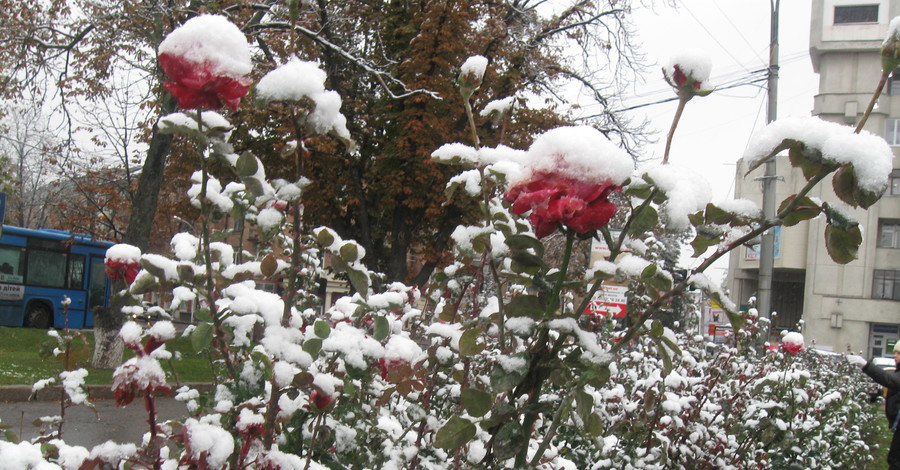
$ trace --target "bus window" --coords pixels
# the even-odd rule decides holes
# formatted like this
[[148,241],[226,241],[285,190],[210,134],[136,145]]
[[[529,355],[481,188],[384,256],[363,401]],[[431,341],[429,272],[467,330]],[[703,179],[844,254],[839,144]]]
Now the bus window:
[[0,282],[19,284],[23,283],[23,267],[24,257],[22,254],[24,250],[19,247],[10,247],[0,246]]
[[85,257],[82,255],[74,254],[70,254],[69,258],[67,280],[68,281],[67,288],[78,290],[84,290]]
[[48,287],[63,288],[65,284],[66,264],[66,254],[57,252],[53,252],[36,249],[28,249],[28,266],[26,283],[32,285]]

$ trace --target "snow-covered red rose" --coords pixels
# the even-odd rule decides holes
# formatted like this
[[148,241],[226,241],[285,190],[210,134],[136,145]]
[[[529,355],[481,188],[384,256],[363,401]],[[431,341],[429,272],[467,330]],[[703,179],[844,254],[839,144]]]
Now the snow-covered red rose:
[[542,238],[554,232],[560,223],[580,233],[586,233],[604,227],[615,214],[616,206],[607,199],[610,193],[621,189],[621,185],[630,175],[633,169],[632,159],[594,128],[586,126],[556,128],[538,137],[527,152],[522,163],[525,170],[519,179],[511,182],[511,186],[504,198],[512,204],[512,212],[516,214],[528,213],[537,237]]
[[166,383],[165,374],[158,360],[149,355],[164,343],[175,337],[175,329],[171,322],[165,321],[159,321],[150,328],[147,344],[142,347],[141,342],[143,335],[143,329],[136,322],[127,322],[122,326],[119,335],[127,347],[135,352],[135,356],[117,368],[113,374],[112,385],[117,406],[125,406],[131,403],[137,395],[149,396],[157,390],[167,392],[172,391]]
[[117,244],[107,249],[105,260],[105,269],[107,277],[114,281],[119,280],[123,280],[129,284],[132,283],[140,270],[140,265],[141,253],[140,249],[134,246],[126,244]]
[[781,346],[783,350],[791,354],[796,354],[803,349],[804,345],[804,338],[802,334],[798,332],[789,332],[783,336]]
[[171,80],[164,83],[165,88],[177,99],[181,109],[194,109],[202,107],[217,109],[224,105],[233,111],[237,109],[241,98],[247,94],[251,81],[245,77],[252,69],[249,46],[243,33],[233,24],[224,17],[215,15],[201,15],[191,19],[168,35],[159,47],[159,63]]
[[665,80],[681,94],[691,97],[695,95],[705,96],[713,90],[708,83],[711,67],[711,60],[703,51],[689,49],[672,56],[663,68]]

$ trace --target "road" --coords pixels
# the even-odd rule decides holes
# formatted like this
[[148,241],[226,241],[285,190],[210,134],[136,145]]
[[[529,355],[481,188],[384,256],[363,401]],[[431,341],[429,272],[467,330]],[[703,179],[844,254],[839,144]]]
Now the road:
[[[63,428],[63,440],[71,445],[90,447],[110,440],[120,443],[140,443],[143,435],[149,428],[143,401],[139,399],[124,408],[117,408],[113,399],[93,401],[96,413],[86,406],[76,406],[66,409],[66,419]],[[29,402],[0,403],[0,422],[13,425],[13,430],[20,439],[31,439],[41,434],[39,429],[31,424],[34,420],[46,416],[60,416],[60,407],[58,403],[50,401]],[[158,422],[186,415],[185,405],[170,398],[157,398]]]

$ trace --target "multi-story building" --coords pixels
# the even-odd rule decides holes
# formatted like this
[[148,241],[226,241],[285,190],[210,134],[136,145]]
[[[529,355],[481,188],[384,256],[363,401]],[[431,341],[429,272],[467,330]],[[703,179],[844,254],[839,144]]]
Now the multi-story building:
[[[772,310],[778,313],[773,319],[774,331],[796,328],[802,318],[805,337],[822,349],[838,351],[863,351],[868,356],[891,355],[893,345],[900,337],[900,168],[900,89],[900,74],[897,70],[865,126],[865,130],[884,137],[895,152],[890,184],[881,201],[867,210],[851,210],[863,230],[864,239],[856,260],[845,265],[833,263],[826,250],[824,240],[825,219],[820,218],[776,230],[775,270],[773,275]],[[819,87],[812,114],[826,120],[855,126],[865,110],[881,75],[880,50],[891,19],[900,14],[900,0],[812,0],[810,54],[814,69],[819,75]],[[733,300],[744,305],[757,290],[758,251],[743,247],[731,253],[728,279]],[[799,170],[792,169],[786,157],[778,157],[776,165],[778,175],[776,204],[798,191],[806,182]],[[761,205],[761,168],[745,177],[746,164],[738,162],[735,197],[754,200]],[[828,177],[809,195],[825,201],[840,203],[834,194]]]

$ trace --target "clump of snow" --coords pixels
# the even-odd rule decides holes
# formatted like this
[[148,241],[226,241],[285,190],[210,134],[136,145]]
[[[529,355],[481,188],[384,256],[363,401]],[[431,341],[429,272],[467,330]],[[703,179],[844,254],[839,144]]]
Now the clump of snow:
[[286,63],[271,71],[259,80],[255,87],[256,95],[264,100],[273,101],[299,100],[325,91],[324,83],[327,77],[326,73],[314,62],[304,61],[294,57]]
[[410,364],[414,364],[422,358],[422,348],[414,341],[401,335],[393,335],[384,346],[384,360],[398,359]]
[[892,18],[889,24],[887,33],[885,38],[883,42],[883,46],[889,46],[892,42],[896,41],[900,41],[900,16]]
[[191,450],[191,456],[195,459],[200,459],[202,454],[206,453],[206,462],[212,468],[224,468],[234,450],[234,441],[232,435],[221,427],[201,422],[193,418],[189,418],[184,424],[189,445],[185,445]]
[[481,80],[482,80],[488,64],[488,59],[480,55],[468,57],[461,67],[460,77],[472,77],[474,81],[480,84]]
[[165,133],[177,128],[184,128],[199,132],[209,129],[215,129],[224,131],[223,140],[227,140],[233,127],[229,121],[222,115],[214,111],[202,111],[200,115],[200,121],[198,122],[196,115],[191,115],[181,112],[177,112],[162,116],[159,120],[159,131]]
[[174,254],[179,260],[188,261],[193,260],[197,255],[197,251],[199,244],[199,239],[196,237],[188,233],[178,233],[172,237],[171,244]]
[[131,346],[140,344],[143,333],[143,329],[136,322],[130,321],[124,324],[121,328],[119,334],[125,344]]
[[758,205],[753,201],[741,198],[739,199],[734,199],[722,200],[715,203],[715,205],[725,211],[738,216],[749,218],[754,218],[762,216],[762,212]]
[[176,330],[172,322],[168,321],[157,321],[148,329],[148,334],[155,339],[159,341],[167,341],[176,337]]
[[876,193],[883,191],[887,184],[888,178],[892,169],[893,153],[889,145],[880,137],[864,131],[856,135],[853,128],[824,120],[816,117],[786,118],[777,120],[769,124],[754,136],[743,157],[750,168],[757,166],[787,139],[802,142],[810,149],[821,151],[824,160],[838,164],[848,164],[852,166],[862,189]]
[[337,135],[348,140],[350,135],[346,127],[347,118],[340,113],[341,101],[340,95],[336,92],[325,89],[324,84],[327,77],[317,64],[293,58],[285,64],[278,67],[264,76],[256,85],[256,93],[259,98],[268,101],[300,100],[305,97],[311,99],[315,104],[315,108],[307,117],[315,133],[322,134],[334,130]]
[[647,169],[645,173],[655,184],[657,188],[664,192],[668,199],[665,204],[665,215],[668,228],[675,231],[686,230],[690,225],[688,215],[704,209],[711,200],[712,194],[711,188],[707,180],[698,174],[685,168],[669,164],[667,165],[656,165]]
[[141,258],[141,250],[137,247],[126,244],[115,244],[106,251],[105,259],[107,263],[111,261],[129,264],[134,263],[139,263]]
[[265,232],[273,230],[280,226],[284,219],[282,212],[274,208],[265,208],[260,211],[256,218],[257,225],[261,231]]
[[489,117],[493,113],[497,113],[501,115],[507,114],[509,110],[513,107],[515,100],[515,96],[511,96],[498,100],[494,100],[490,102],[484,107],[480,113],[480,116],[485,117]]
[[189,62],[209,66],[212,73],[236,77],[240,77],[252,71],[251,53],[246,38],[240,29],[223,16],[215,15],[199,15],[189,20],[183,25],[170,33],[159,45],[158,53],[182,57]]
[[[630,254],[625,254],[617,263],[617,267],[616,271],[628,277],[640,277],[644,269],[648,267],[651,263],[643,258]],[[608,268],[608,264],[603,266]]]
[[798,332],[787,332],[782,338],[782,343],[801,347],[804,346],[804,338],[802,334]]
[[609,182],[619,185],[630,176],[634,168],[633,160],[626,152],[619,148],[592,126],[570,126],[557,128],[544,133],[535,140],[520,163],[526,169],[523,173],[509,183],[512,185],[527,180],[535,173],[550,173],[581,181]]
[[[229,194],[223,192],[221,184],[215,177],[208,176],[206,188],[206,199],[217,208],[220,212],[227,213],[231,211],[234,204]],[[202,189],[202,173],[198,171],[191,176],[192,185],[187,194],[190,197],[192,206],[197,208],[201,208],[200,194]]]

